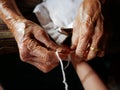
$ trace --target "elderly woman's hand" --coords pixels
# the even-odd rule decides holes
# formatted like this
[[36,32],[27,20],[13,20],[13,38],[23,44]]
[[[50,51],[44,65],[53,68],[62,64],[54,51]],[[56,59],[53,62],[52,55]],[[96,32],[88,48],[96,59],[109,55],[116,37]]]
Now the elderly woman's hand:
[[80,6],[74,23],[73,30],[72,40],[72,44],[71,48],[76,50],[75,51],[76,53],[79,57],[84,58],[84,60],[90,60],[97,56],[102,56],[104,55],[105,43],[103,39],[104,34],[103,21],[104,20],[101,12],[101,2],[100,4],[99,0],[84,0]]
[[64,48],[58,45],[51,40],[46,32],[37,24],[31,21],[26,19],[19,11],[15,3],[15,0],[0,0],[0,17],[6,24],[12,33],[15,38],[18,45],[20,57],[22,61],[29,63],[33,65],[39,69],[44,72],[47,72],[51,70],[57,66],[59,62],[58,58],[57,57],[55,51],[56,53],[56,50],[64,61],[67,57],[68,48]]
[[[61,58],[65,60],[66,57],[67,59],[67,52],[70,51],[66,48],[65,47],[63,48],[60,46],[59,46],[52,41],[49,37],[48,35],[40,26],[33,22],[28,20],[23,21],[25,22],[20,21],[19,23],[14,23],[14,28],[13,28],[15,32],[14,31],[15,38],[17,42],[20,54],[21,60],[28,63],[33,65],[39,69],[44,72],[48,72],[57,66],[59,62],[58,58],[57,58],[55,53],[56,51],[61,52]],[[63,53],[65,54],[62,54]]]

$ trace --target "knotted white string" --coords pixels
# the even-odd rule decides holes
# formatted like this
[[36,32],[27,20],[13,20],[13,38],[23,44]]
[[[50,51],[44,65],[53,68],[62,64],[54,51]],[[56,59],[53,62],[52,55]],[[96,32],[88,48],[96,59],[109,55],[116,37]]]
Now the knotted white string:
[[[65,86],[65,90],[68,90],[68,85],[66,81],[66,78],[64,68],[62,60],[60,57],[58,52],[56,50],[56,55],[58,59],[60,62],[62,72],[63,78],[63,82]],[[66,64],[65,70],[69,65],[70,61],[68,61],[67,66]],[[68,60],[71,60],[70,59],[70,55],[68,55]]]

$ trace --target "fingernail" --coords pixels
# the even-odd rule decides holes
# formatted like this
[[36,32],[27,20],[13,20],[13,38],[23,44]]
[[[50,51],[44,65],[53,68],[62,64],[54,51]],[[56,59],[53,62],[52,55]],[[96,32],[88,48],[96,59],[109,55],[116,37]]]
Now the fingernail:
[[73,44],[71,47],[72,50],[75,50],[76,48]]
[[59,47],[59,49],[58,47],[56,51],[58,52],[62,52],[63,50],[63,48]]

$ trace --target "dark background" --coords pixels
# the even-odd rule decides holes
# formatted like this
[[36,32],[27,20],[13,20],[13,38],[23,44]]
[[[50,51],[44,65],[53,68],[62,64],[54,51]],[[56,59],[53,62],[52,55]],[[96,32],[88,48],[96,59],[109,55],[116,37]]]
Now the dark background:
[[[50,90],[48,89],[55,90],[64,90],[64,84],[62,83],[62,79],[63,80],[61,71],[60,66],[56,67],[55,69],[50,72],[46,74],[43,73],[33,66],[29,64],[22,62],[19,58],[19,54],[13,53],[12,54],[8,54],[2,55],[0,57],[0,82],[2,86],[3,86],[5,90]],[[119,70],[120,66],[120,61],[119,54],[110,54],[112,55],[107,55],[102,58],[96,58],[91,61],[88,62],[93,68],[105,83],[110,89],[111,90],[120,90],[119,85],[120,87],[120,77],[119,79],[120,74]],[[69,90],[83,90],[82,87],[81,82],[80,82],[78,77],[71,64],[70,65],[65,71],[68,85],[69,85]],[[65,61],[64,64],[65,65],[66,65]]]
[[[46,74],[43,73],[33,66],[29,64],[25,63],[20,60],[18,51],[17,46],[14,39],[12,38],[13,39],[4,38],[6,39],[0,38],[0,83],[4,88],[6,90],[49,90],[64,90],[64,85],[62,82],[62,76],[60,68],[60,66],[56,67],[55,69],[50,72]],[[105,83],[110,89],[111,90],[120,90],[120,69],[119,71],[120,65],[120,22],[119,24],[120,18],[120,13],[119,15],[120,9],[120,1],[118,0],[107,0],[106,6],[104,6],[103,10],[105,18],[105,22],[108,23],[105,25],[109,32],[109,29],[111,34],[111,35],[108,41],[107,52],[105,56],[101,58],[98,58],[98,57],[88,62],[93,68]],[[81,90],[82,90],[82,86],[71,64],[70,65],[66,70],[65,69],[68,84],[69,86],[69,90],[80,90],[81,87]],[[107,9],[107,13],[106,11]],[[12,40],[12,44],[11,42]]]

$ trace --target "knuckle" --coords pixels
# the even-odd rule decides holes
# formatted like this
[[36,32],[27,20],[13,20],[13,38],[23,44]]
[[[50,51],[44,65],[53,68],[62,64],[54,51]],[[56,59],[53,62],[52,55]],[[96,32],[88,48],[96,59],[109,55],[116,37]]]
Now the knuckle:
[[45,34],[46,33],[42,30],[40,30],[39,33],[39,35],[44,36]]
[[59,62],[55,62],[54,59],[52,59],[49,53],[45,56],[44,61],[45,59],[44,67],[42,71],[45,73],[46,73],[52,70],[58,63]]
[[92,59],[94,57],[88,56],[86,59],[86,61],[88,61]]
[[[48,42],[47,45],[48,48],[52,47],[53,48],[57,48],[55,44],[52,42]],[[47,41],[46,40],[46,42],[47,42]]]
[[96,54],[89,54],[86,59],[88,61],[89,60],[93,60],[91,59],[95,58]]
[[46,65],[45,63],[44,68],[42,71],[45,73],[47,73],[52,70],[52,69],[51,65]]
[[84,56],[84,52],[82,50],[81,53],[78,49],[76,52],[76,55],[80,57],[81,58],[85,57]]
[[24,47],[20,47],[22,48],[19,48],[19,52],[21,61],[25,62],[29,60],[30,60],[30,53],[28,49]]
[[28,56],[24,54],[25,55],[21,55],[20,57],[21,61],[26,62],[31,58],[28,58]]
[[29,52],[25,51],[21,52],[20,53],[20,57],[21,61],[26,62],[31,59],[30,58]]
[[22,55],[24,54],[20,55],[20,57],[21,61],[25,62],[28,61],[26,57],[26,55]]
[[45,68],[42,70],[44,73],[48,73],[50,70],[51,69]]
[[49,54],[47,52],[44,56],[43,54],[43,58],[45,62],[45,64],[50,63],[50,61]]

